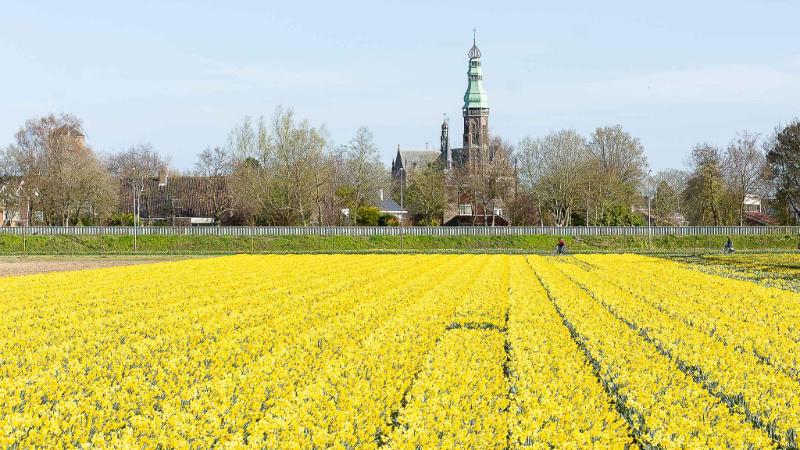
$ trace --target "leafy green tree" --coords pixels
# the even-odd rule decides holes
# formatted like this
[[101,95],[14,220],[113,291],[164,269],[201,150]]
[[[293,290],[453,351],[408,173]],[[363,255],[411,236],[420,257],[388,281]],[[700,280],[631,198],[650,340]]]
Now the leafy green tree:
[[378,226],[379,224],[381,214],[380,213],[378,208],[372,206],[362,205],[357,208],[357,217],[356,221],[357,225],[368,226]]
[[384,213],[379,215],[378,226],[398,226],[399,222],[397,218],[389,213]]
[[767,157],[772,179],[775,186],[777,199],[779,204],[784,204],[792,214],[787,215],[796,217],[800,216],[800,120],[796,119],[781,129],[776,129],[775,133],[767,146],[768,150]]
[[633,212],[630,205],[619,203],[612,203],[610,204],[606,204],[602,216],[602,221],[599,225],[608,226],[642,226],[646,224],[645,220],[640,215]]
[[723,208],[725,185],[722,175],[722,154],[718,147],[704,143],[694,146],[690,158],[690,172],[684,196],[690,223],[698,225],[722,225],[724,219]]

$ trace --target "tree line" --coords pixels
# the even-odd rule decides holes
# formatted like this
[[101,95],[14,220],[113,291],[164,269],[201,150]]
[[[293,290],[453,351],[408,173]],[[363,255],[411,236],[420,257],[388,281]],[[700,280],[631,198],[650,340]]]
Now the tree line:
[[371,131],[364,126],[344,145],[333,145],[324,126],[315,126],[280,107],[268,118],[245,118],[230,131],[222,144],[200,150],[193,169],[181,172],[170,167],[169,159],[147,144],[136,144],[120,152],[104,153],[85,145],[82,120],[68,113],[30,119],[17,132],[12,143],[0,153],[0,199],[6,224],[14,217],[22,217],[24,223],[50,225],[119,224],[135,222],[149,183],[167,177],[203,177],[202,196],[217,224],[267,225],[352,225],[397,224],[395,219],[379,217],[376,205],[379,190],[399,200],[400,188],[414,224],[440,225],[446,214],[466,194],[485,211],[499,211],[515,225],[645,225],[648,220],[655,225],[745,225],[754,198],[761,202],[761,212],[782,224],[795,224],[800,216],[800,122],[796,119],[765,136],[742,131],[724,147],[702,142],[689,149],[685,168],[651,172],[641,141],[618,125],[597,128],[587,137],[571,129],[559,130],[540,137],[525,137],[514,145],[496,135],[474,170],[447,169],[438,161],[394,180],[382,163]]

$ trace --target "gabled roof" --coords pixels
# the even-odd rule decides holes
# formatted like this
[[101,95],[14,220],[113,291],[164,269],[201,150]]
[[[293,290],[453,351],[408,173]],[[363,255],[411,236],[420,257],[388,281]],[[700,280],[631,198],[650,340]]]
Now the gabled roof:
[[754,211],[744,212],[744,217],[746,220],[759,225],[775,225],[779,223],[777,220],[765,214],[758,212]]
[[380,212],[404,212],[400,206],[392,199],[388,197],[384,197],[383,199],[379,200],[377,206]]
[[[213,184],[208,177],[196,176],[178,176],[170,178],[166,181],[156,178],[145,180],[144,189],[141,195],[141,216],[148,219],[163,219],[173,217],[213,217],[214,211],[213,196],[228,195],[228,179],[224,178]],[[133,190],[128,183],[120,182],[120,205],[123,213],[133,213]]]
[[433,163],[441,156],[438,150],[398,150],[399,156],[402,163],[402,167],[407,170],[417,168],[421,168]]

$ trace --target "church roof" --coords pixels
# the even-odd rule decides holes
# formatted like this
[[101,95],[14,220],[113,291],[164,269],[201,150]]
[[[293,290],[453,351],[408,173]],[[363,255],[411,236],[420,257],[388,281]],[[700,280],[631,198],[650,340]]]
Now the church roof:
[[419,167],[421,168],[436,161],[441,156],[438,150],[399,150],[398,152],[402,163],[402,167],[407,170]]

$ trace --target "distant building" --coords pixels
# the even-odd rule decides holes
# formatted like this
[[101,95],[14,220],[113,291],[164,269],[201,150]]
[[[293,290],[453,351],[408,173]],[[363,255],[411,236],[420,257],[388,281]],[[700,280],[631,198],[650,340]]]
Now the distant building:
[[459,176],[471,176],[481,172],[485,165],[502,161],[508,176],[511,176],[511,170],[506,161],[507,155],[494,154],[490,151],[488,126],[489,114],[488,96],[483,85],[483,73],[481,65],[481,53],[474,40],[472,48],[468,51],[468,86],[463,98],[462,116],[463,120],[462,148],[450,148],[449,125],[447,119],[441,124],[440,147],[439,151],[423,150],[402,150],[399,146],[392,164],[392,175],[397,182],[402,182],[413,177],[413,172],[434,163],[439,163],[451,192],[449,203],[443,218],[443,224],[452,226],[475,225],[485,225],[506,226],[511,223],[504,217],[502,199],[493,199],[491,210],[484,210],[483,205],[476,201],[476,196],[472,188],[457,188],[452,177]]
[[[141,197],[140,217],[145,224],[158,224],[174,226],[189,226],[218,224],[215,215],[215,198],[227,194],[227,185],[215,186],[207,177],[191,176],[176,176],[162,179],[154,178],[146,180]],[[121,183],[120,194],[120,208],[123,213],[134,214],[134,193],[131,186],[126,183]],[[222,223],[233,216],[229,210],[222,218]],[[221,188],[222,192],[213,192]]]
[[2,221],[0,226],[23,226],[28,224],[28,209],[26,206],[29,202],[24,187],[24,181],[20,177],[12,176],[4,178],[0,184],[0,214]]
[[743,221],[744,225],[753,226],[765,226],[776,225],[780,222],[769,215],[763,207],[761,197],[754,194],[746,194],[743,203]]
[[381,214],[387,214],[396,218],[400,222],[405,218],[406,222],[408,219],[408,211],[404,210],[397,202],[385,194],[383,189],[380,189],[378,193],[378,198],[376,206]]
[[398,144],[396,156],[392,163],[392,167],[391,171],[392,175],[395,179],[400,179],[401,176],[408,176],[414,172],[437,162],[441,156],[439,151],[433,150],[402,150]]

